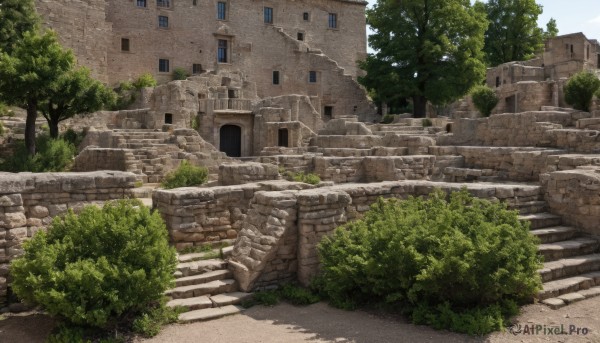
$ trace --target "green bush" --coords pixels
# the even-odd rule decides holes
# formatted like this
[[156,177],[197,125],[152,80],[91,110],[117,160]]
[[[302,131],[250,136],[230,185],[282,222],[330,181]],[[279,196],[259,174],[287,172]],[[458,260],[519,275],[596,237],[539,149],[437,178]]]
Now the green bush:
[[200,122],[197,116],[195,116],[191,118],[190,127],[194,130],[198,131],[200,128]]
[[179,314],[184,311],[182,307],[171,308],[166,306],[166,302],[164,299],[158,306],[151,308],[133,321],[133,332],[148,337],[154,337],[159,333],[162,326],[177,322]]
[[5,131],[3,123],[0,120],[0,136],[3,136]]
[[323,271],[315,283],[336,307],[351,308],[372,302],[396,305],[405,309],[415,322],[472,334],[482,334],[502,328],[507,316],[514,314],[515,304],[529,301],[540,288],[541,282],[537,271],[540,266],[540,258],[537,253],[537,240],[529,233],[528,225],[519,221],[516,211],[509,211],[504,204],[473,198],[464,190],[450,194],[449,202],[441,190],[434,191],[428,199],[410,198],[404,201],[379,199],[362,219],[337,228],[332,236],[324,238],[318,247]]
[[153,76],[153,75],[149,73],[146,73],[141,75],[138,79],[133,82],[132,85],[135,89],[139,90],[143,88],[150,87],[156,87],[157,83],[157,82]]
[[14,116],[14,112],[10,109],[10,107],[5,104],[1,102],[0,103],[0,117],[6,116],[7,117],[12,117]]
[[78,147],[81,143],[85,137],[86,133],[87,132],[81,131],[83,132],[77,132],[71,128],[68,128],[64,133],[60,135],[60,138],[76,147]]
[[313,173],[310,173],[306,174],[302,172],[298,172],[300,173],[292,174],[292,180],[298,182],[302,182],[314,185],[320,184],[321,180],[319,176]]
[[207,168],[192,166],[188,161],[184,160],[176,170],[166,175],[161,185],[166,189],[171,189],[175,188],[184,187],[198,186],[203,184],[207,182],[208,178],[208,170]]
[[122,200],[105,204],[103,208],[92,206],[85,207],[79,215],[69,212],[64,218],[56,217],[46,232],[40,230],[28,241],[24,242],[24,255],[14,260],[11,265],[12,286],[16,295],[27,303],[40,305],[51,315],[64,319],[69,326],[82,326],[104,328],[115,327],[121,320],[143,312],[161,300],[166,289],[171,286],[177,261],[174,249],[169,246],[166,227],[157,211],[153,213],[139,201]]
[[393,122],[394,120],[394,115],[392,114],[387,114],[383,116],[381,123],[384,124],[389,124]]
[[184,68],[178,67],[173,70],[173,80],[186,80],[188,76],[189,78],[189,74]]
[[481,114],[485,117],[490,117],[491,113],[496,106],[498,104],[499,100],[494,90],[487,86],[476,86],[471,92],[471,94],[474,105]]
[[291,284],[284,284],[278,291],[282,298],[288,302],[294,305],[308,305],[319,302],[321,300],[319,296],[315,294],[308,289]]
[[61,139],[52,139],[46,134],[41,134],[36,139],[36,153],[33,157],[28,155],[27,150],[23,141],[18,142],[13,155],[8,158],[0,164],[0,170],[12,172],[58,172],[68,170],[72,163],[77,150],[73,144]]
[[566,103],[572,105],[575,109],[589,112],[589,107],[593,96],[600,88],[600,79],[594,74],[586,71],[582,71],[574,75],[567,83],[564,88],[565,98]]
[[433,126],[433,125],[432,121],[428,118],[424,118],[426,119],[422,119],[422,126],[425,127],[429,127]]

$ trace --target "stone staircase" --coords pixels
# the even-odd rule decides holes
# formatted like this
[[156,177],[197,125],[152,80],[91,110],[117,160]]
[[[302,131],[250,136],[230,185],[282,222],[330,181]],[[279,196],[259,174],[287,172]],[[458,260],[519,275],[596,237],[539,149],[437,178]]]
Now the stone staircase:
[[583,235],[574,227],[562,225],[561,217],[544,211],[543,207],[537,209],[528,214],[521,215],[521,220],[528,220],[531,225],[531,233],[540,239],[539,252],[544,258],[543,268],[539,271],[542,278],[543,288],[537,295],[537,299],[552,309],[556,309],[567,305],[573,302],[600,295],[600,243],[597,239]]
[[[214,319],[233,314],[239,313],[244,309],[238,304],[251,298],[252,294],[238,291],[238,284],[233,278],[232,272],[228,270],[228,262],[220,258],[207,259],[207,253],[193,253],[178,256],[179,262],[175,275],[176,279],[175,287],[166,292],[166,296],[171,299],[166,305],[170,307],[180,306],[185,308],[185,312],[181,313],[179,317],[179,323],[187,323]],[[231,247],[223,249],[222,256],[231,251]]]

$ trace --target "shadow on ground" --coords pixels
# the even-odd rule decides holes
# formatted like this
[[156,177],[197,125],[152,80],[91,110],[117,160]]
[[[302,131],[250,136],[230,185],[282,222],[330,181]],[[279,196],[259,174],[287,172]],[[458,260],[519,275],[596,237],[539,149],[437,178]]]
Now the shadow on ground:
[[40,314],[27,313],[19,315],[11,315],[0,321],[0,342],[21,343],[41,343],[45,342],[48,335],[54,326],[54,322],[50,317]]

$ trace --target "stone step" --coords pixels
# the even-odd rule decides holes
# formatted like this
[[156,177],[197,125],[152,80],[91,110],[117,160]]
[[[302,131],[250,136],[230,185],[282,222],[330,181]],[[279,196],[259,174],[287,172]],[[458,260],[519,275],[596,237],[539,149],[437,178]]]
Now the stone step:
[[547,202],[542,200],[536,200],[534,201],[524,202],[522,203],[514,204],[510,206],[511,209],[518,210],[521,215],[535,214],[540,213],[547,211]]
[[600,287],[593,287],[588,289],[587,289],[576,292],[563,294],[558,297],[554,298],[550,298],[540,301],[544,304],[548,306],[553,309],[558,309],[572,303],[582,300],[595,297],[600,295]]
[[219,259],[210,259],[208,260],[196,261],[181,263],[177,264],[177,269],[181,274],[183,276],[190,276],[204,273],[210,271],[222,269],[227,269],[227,262],[223,260]]
[[600,286],[600,272],[592,272],[568,278],[561,279],[544,283],[542,291],[539,292],[537,297],[540,301],[551,298],[556,298],[564,294],[577,292],[591,288],[596,286]]
[[215,295],[210,297],[211,301],[212,301],[214,306],[221,307],[229,305],[234,305],[239,304],[244,301],[252,298],[254,293],[238,292],[233,292],[231,293],[227,293]]
[[555,226],[551,227],[529,231],[539,239],[541,244],[563,241],[573,238],[576,235],[577,231],[574,227],[566,226]]
[[550,227],[556,226],[560,225],[562,221],[562,217],[549,213],[545,212],[543,213],[539,213],[524,215],[519,216],[519,219],[523,221],[530,221],[530,229],[532,230]]
[[227,305],[227,306],[215,308],[209,308],[192,311],[183,313],[179,315],[179,323],[188,323],[200,321],[203,321],[220,318],[229,315],[237,314],[244,310],[242,307],[234,305]]
[[544,263],[543,268],[539,270],[543,282],[547,282],[559,279],[596,271],[600,271],[600,254],[591,254],[589,255],[577,256]]
[[176,307],[181,306],[186,308],[186,312],[203,309],[208,308],[213,308],[213,303],[209,297],[210,296],[200,296],[198,297],[186,298],[182,299],[178,299],[170,300],[166,305],[169,307]]
[[570,240],[544,244],[540,244],[538,247],[539,252],[544,258],[545,262],[555,261],[561,259],[574,256],[591,254],[597,252],[599,245],[598,241],[595,239],[584,237],[576,238]]
[[165,295],[174,299],[180,299],[185,298],[198,297],[204,295],[216,295],[216,294],[233,292],[237,291],[237,282],[232,279],[227,279],[223,280],[219,280],[213,281],[207,283],[177,287],[167,291]]
[[206,273],[178,278],[175,280],[176,284],[176,287],[180,287],[184,286],[195,285],[209,282],[217,280],[231,279],[233,276],[230,270],[216,270],[214,271],[206,272]]
[[213,255],[213,257],[216,252],[220,255],[220,251],[219,250],[216,250],[212,251],[203,252],[195,253],[190,253],[186,254],[178,255],[178,261],[181,263],[192,262],[194,261],[207,260],[207,256]]

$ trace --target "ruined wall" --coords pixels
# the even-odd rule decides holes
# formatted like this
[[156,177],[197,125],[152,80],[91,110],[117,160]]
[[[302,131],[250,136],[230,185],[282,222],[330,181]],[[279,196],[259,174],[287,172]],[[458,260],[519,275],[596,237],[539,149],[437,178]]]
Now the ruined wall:
[[249,162],[244,163],[236,163],[226,164],[219,166],[219,185],[235,185],[260,181],[271,180],[275,180],[279,178],[279,173],[277,165],[272,164]]
[[0,305],[6,302],[7,288],[10,284],[9,271],[10,260],[22,254],[22,243],[37,231],[47,226],[51,221],[53,217],[63,214],[70,209],[77,211],[87,205],[100,204],[108,200],[127,198],[131,196],[131,190],[134,186],[135,177],[132,173],[116,172],[95,172],[93,173],[46,173],[42,174],[22,173],[18,174],[0,173]]
[[43,25],[56,31],[60,42],[63,46],[72,49],[77,58],[77,63],[90,69],[92,76],[104,83],[109,83],[109,76],[107,52],[111,43],[112,31],[112,25],[106,21],[106,10],[107,4],[105,0],[35,0],[36,7],[42,18]]

